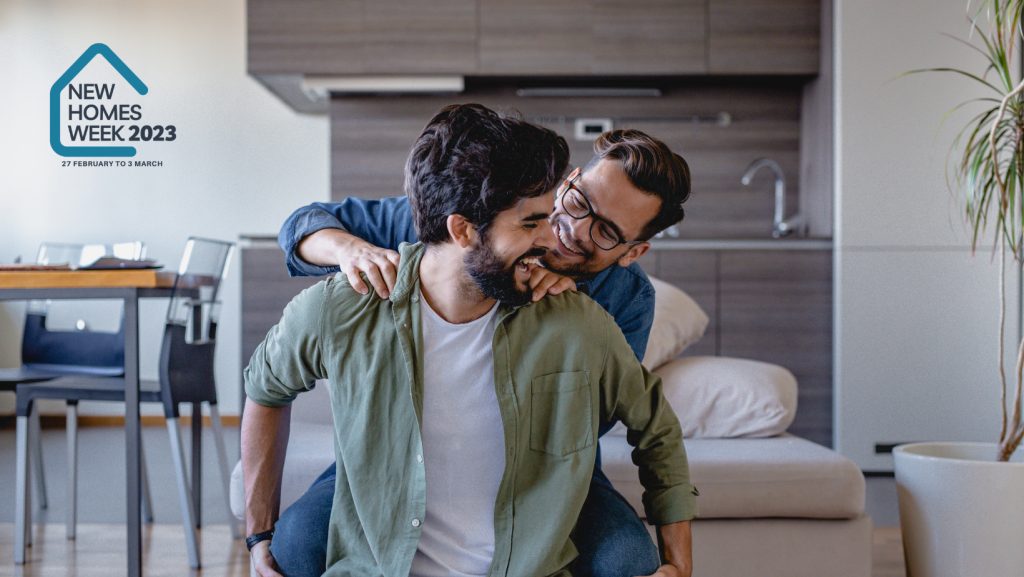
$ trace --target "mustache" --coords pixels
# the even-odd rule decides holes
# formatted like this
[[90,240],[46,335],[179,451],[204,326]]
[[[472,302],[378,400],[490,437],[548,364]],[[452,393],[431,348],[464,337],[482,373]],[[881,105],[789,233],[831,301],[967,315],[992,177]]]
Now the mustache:
[[520,255],[520,259],[534,257],[539,257],[543,256],[547,254],[547,250],[541,247],[536,247]]

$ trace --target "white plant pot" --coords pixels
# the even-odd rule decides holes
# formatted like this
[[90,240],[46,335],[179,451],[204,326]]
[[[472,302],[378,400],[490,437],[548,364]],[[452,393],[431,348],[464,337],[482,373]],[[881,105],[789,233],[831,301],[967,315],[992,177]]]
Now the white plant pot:
[[996,461],[997,447],[992,443],[917,443],[895,447],[894,454],[901,526],[908,577],[1019,577],[1024,575],[1024,458],[1019,450],[1009,463]]

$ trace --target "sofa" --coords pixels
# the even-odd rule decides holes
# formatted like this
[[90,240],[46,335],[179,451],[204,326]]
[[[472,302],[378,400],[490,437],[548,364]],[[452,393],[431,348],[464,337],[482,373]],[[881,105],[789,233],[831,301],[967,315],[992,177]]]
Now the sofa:
[[[854,462],[827,448],[784,432],[795,416],[797,382],[783,367],[748,360],[717,357],[680,357],[687,347],[701,338],[708,319],[693,300],[673,286],[654,280],[656,295],[655,323],[644,364],[662,377],[665,395],[675,410],[684,429],[691,479],[700,492],[698,517],[693,524],[695,577],[871,577],[872,523],[864,511],[865,480]],[[311,392],[300,396],[292,406],[292,422],[281,492],[282,510],[301,496],[310,484],[333,460],[333,429],[326,387],[319,385]],[[642,517],[642,491],[621,424],[600,440],[604,473]],[[231,476],[231,508],[240,519],[244,514],[244,490],[240,463]]]

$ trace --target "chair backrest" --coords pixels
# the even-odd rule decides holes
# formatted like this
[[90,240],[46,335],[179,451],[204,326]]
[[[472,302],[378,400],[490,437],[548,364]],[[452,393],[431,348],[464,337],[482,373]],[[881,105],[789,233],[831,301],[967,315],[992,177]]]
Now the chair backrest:
[[185,335],[189,343],[201,343],[215,340],[215,329],[219,311],[218,295],[221,281],[226,275],[234,246],[231,242],[194,237],[190,237],[187,241],[175,280],[167,314],[167,323],[184,326],[188,329]]
[[178,417],[178,403],[216,402],[216,391],[214,375],[214,353],[220,304],[217,299],[221,282],[227,273],[234,243],[194,237],[189,237],[177,273],[168,309],[160,360],[160,373],[161,389],[166,415]]
[[[97,307],[96,301],[70,302],[61,300],[60,307],[88,307],[94,317],[116,315],[117,332],[90,330],[86,319],[89,315],[76,311],[75,329],[67,330],[54,330],[50,325],[54,311],[49,301],[31,301],[28,306],[22,343],[22,363],[27,367],[51,373],[114,376],[123,375],[124,357],[124,326],[119,304],[111,303],[117,309]],[[128,259],[140,259],[145,257],[145,245],[139,241],[113,244],[86,244],[42,243],[36,258],[38,264],[67,264],[73,268],[90,264],[100,257],[111,256]]]

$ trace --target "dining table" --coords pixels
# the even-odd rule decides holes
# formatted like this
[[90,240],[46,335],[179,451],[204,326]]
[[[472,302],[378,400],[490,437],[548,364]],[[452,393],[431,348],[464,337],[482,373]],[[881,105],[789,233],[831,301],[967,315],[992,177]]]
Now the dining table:
[[[127,576],[140,577],[142,573],[141,492],[141,442],[139,392],[139,300],[145,298],[166,298],[172,296],[176,274],[154,268],[138,269],[86,270],[48,270],[37,267],[11,267],[0,268],[0,301],[25,300],[46,300],[115,299],[123,301],[125,397],[126,481]],[[15,535],[15,563],[23,563],[26,535]],[[22,559],[17,559],[18,551],[22,551]]]

